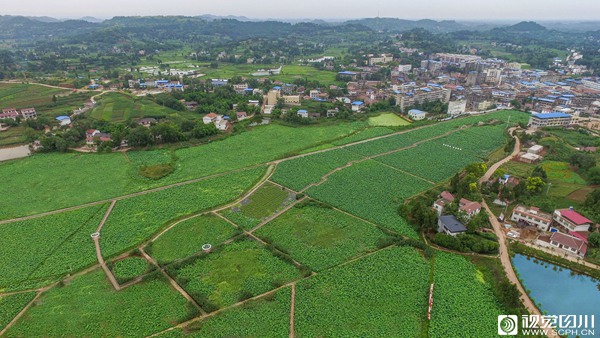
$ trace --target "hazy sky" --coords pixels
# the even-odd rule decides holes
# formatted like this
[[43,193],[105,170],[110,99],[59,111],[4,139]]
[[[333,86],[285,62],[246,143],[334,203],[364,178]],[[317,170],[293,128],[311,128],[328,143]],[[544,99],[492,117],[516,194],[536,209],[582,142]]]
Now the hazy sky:
[[546,20],[550,19],[575,20],[600,20],[600,0],[377,0],[258,0],[180,0],[176,1],[156,0],[19,0],[13,1],[1,0],[0,15],[17,15],[48,16],[60,18],[76,18],[86,16],[105,18],[116,16],[147,15],[181,15],[192,16],[205,14],[246,16],[252,18],[353,18],[376,17],[379,11],[380,17],[395,17],[409,19],[431,18],[436,19],[511,19]]

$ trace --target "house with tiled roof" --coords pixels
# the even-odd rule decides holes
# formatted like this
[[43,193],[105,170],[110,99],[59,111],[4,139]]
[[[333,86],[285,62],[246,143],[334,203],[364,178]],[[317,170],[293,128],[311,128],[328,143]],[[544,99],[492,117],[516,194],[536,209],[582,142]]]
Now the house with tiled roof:
[[558,232],[554,232],[551,236],[549,240],[551,246],[561,249],[569,253],[574,254],[582,258],[584,258],[587,252],[587,244],[581,239],[574,236]]
[[553,220],[564,227],[570,231],[574,231],[578,232],[589,231],[590,226],[593,224],[593,221],[576,212],[571,206],[570,208],[566,209],[559,209],[555,210],[553,216]]
[[438,217],[442,215],[446,206],[447,205],[451,203],[455,200],[455,198],[451,193],[447,191],[443,191],[439,196],[439,199],[434,202],[433,207],[436,211],[438,213]]
[[462,211],[469,218],[470,218],[480,213],[482,207],[480,203],[471,201],[463,198],[459,201],[459,211]]

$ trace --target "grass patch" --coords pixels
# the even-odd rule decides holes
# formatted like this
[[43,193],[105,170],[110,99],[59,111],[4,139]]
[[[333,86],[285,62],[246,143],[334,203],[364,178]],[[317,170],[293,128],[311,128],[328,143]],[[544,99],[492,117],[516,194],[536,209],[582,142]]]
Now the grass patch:
[[549,180],[553,182],[566,183],[574,183],[583,185],[587,185],[586,184],[585,180],[576,173],[571,170],[569,164],[565,162],[548,161],[544,161],[542,164],[543,169],[546,171]]
[[221,218],[211,215],[202,215],[182,222],[177,225],[165,233],[154,242],[150,243],[146,251],[153,256],[160,264],[165,264],[176,260],[185,258],[202,251],[201,246],[205,244],[209,244],[215,246],[232,237],[239,232],[230,224]]
[[236,241],[210,253],[193,259],[178,266],[169,266],[168,271],[206,311],[213,311],[266,292],[300,277],[300,271],[284,260],[274,256],[271,252],[256,242],[248,239]]
[[386,127],[393,126],[391,127],[400,126],[404,126],[412,124],[404,119],[393,113],[384,113],[380,115],[375,117],[370,117],[368,120],[369,125],[374,126],[379,126]]
[[124,283],[142,275],[146,273],[150,269],[150,265],[144,258],[140,257],[128,257],[121,260],[116,261],[113,266],[112,271],[119,283]]
[[332,209],[313,205],[308,205],[292,208],[282,215],[261,228],[255,234],[313,270],[318,271],[338,265],[351,258],[375,250],[378,240],[386,236],[378,228],[361,220]]
[[144,166],[139,169],[139,174],[144,177],[154,180],[157,180],[167,176],[175,170],[175,166],[171,163],[162,163],[164,164],[159,164],[147,166]]
[[248,230],[260,224],[266,218],[274,214],[288,204],[296,200],[294,193],[275,185],[269,183],[265,183],[254,193],[239,204],[223,212],[223,215],[241,227]]

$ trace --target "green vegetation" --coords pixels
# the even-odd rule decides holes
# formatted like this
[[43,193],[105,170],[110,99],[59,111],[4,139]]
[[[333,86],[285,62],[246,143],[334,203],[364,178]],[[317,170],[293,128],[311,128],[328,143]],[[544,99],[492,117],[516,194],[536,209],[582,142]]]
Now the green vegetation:
[[[176,168],[174,172],[160,180],[151,180],[141,177],[138,173],[140,166],[162,163],[171,163],[171,158],[165,162],[148,163],[154,156],[154,151],[141,152],[139,156],[132,152],[127,153],[134,163],[129,163],[123,153],[105,154],[38,154],[34,156],[0,165],[0,176],[12,178],[3,182],[3,188],[12,193],[0,201],[0,219],[6,219],[33,214],[110,198],[169,184],[263,163],[295,153],[323,142],[338,139],[364,127],[363,123],[344,123],[333,126],[310,126],[294,128],[277,125],[262,126],[247,132],[205,145],[175,150]],[[157,150],[159,158],[166,158],[163,150]],[[54,196],[50,201],[46,196]]]
[[29,289],[27,288],[48,284],[59,279],[67,274],[71,274],[97,262],[93,243],[89,235],[94,233],[106,211],[108,205],[99,205],[43,217],[0,225],[0,237],[3,243],[0,247],[0,290]]
[[174,165],[170,163],[164,164],[159,164],[141,167],[139,171],[139,174],[144,177],[155,180],[158,180],[171,174],[175,169]]
[[241,306],[229,309],[217,315],[201,321],[193,323],[185,328],[185,337],[285,337],[289,335],[290,325],[290,320],[291,292],[289,287],[276,292],[246,303]]
[[10,127],[8,130],[0,132],[0,147],[22,144],[28,141],[26,137],[25,134],[26,127],[20,126]]
[[[423,143],[413,148],[377,158],[376,160],[435,182],[439,182],[445,180],[470,163],[479,162],[496,149],[504,144],[506,140],[503,128],[499,126],[492,127],[474,127],[456,132],[448,136]],[[443,163],[443,165],[432,165],[432,159],[437,163]]]
[[[115,92],[104,94],[97,99],[98,105],[88,114],[95,119],[110,122],[122,122],[129,119],[147,117],[153,117],[157,118],[172,115],[179,115],[182,113],[167,107],[160,106],[150,99],[145,97],[137,97],[122,93]],[[188,113],[190,116],[192,113]]]
[[29,293],[25,293],[17,294],[6,296],[0,296],[0,331],[5,328],[30,301],[35,297],[36,293],[34,291]]
[[411,123],[404,119],[393,113],[384,113],[380,115],[375,117],[370,117],[368,121],[370,125],[375,126],[381,126],[385,127],[389,126],[394,127],[401,126],[410,125]]
[[40,85],[26,84],[16,84],[0,83],[0,109],[5,108],[14,108],[19,109],[32,107],[38,109],[37,107],[44,105],[51,105],[53,95],[68,95],[69,91],[64,89],[52,88]]
[[150,266],[148,262],[142,257],[134,257],[129,257],[116,261],[113,266],[112,271],[116,279],[121,283],[126,282],[140,276],[144,274],[149,270]]
[[572,183],[576,184],[585,185],[586,184],[585,180],[576,173],[572,171],[568,163],[564,162],[544,161],[542,164],[542,168],[546,171],[548,179],[552,182],[561,183]]
[[373,337],[414,337],[420,332],[425,319],[429,286],[428,281],[430,265],[415,249],[408,247],[393,247],[340,267],[327,271],[297,284],[295,319],[298,335],[309,337],[348,337],[352,336]]
[[386,236],[378,228],[361,220],[330,208],[320,206],[310,202],[303,205],[296,206],[258,230],[256,235],[292,257],[312,270],[318,271],[338,265],[351,258],[371,251],[376,249],[378,241]]
[[275,182],[284,185],[294,190],[299,191],[305,188],[312,183],[316,183],[320,181],[322,177],[337,168],[345,165],[352,161],[360,160],[362,157],[344,149],[336,149],[329,151],[315,154],[284,161],[278,164],[275,174],[270,178]]
[[139,244],[165,226],[171,221],[183,216],[203,211],[229,202],[240,196],[254,185],[264,173],[264,166],[252,169],[180,186],[170,188],[151,193],[122,200],[117,203],[103,229],[101,245],[104,257],[109,257]]
[[202,245],[209,244],[216,246],[221,243],[239,233],[230,223],[218,217],[211,215],[203,215],[201,216],[192,218],[178,224],[149,245],[146,251],[161,264],[165,264],[175,260],[186,258],[201,251]]
[[265,183],[254,193],[239,204],[223,212],[223,215],[244,229],[249,230],[258,225],[266,218],[274,214],[283,207],[291,202],[295,201],[295,194],[287,190],[273,184]]
[[431,184],[398,171],[373,160],[357,163],[330,176],[327,181],[320,185],[307,189],[307,194],[319,200],[335,206],[345,211],[363,218],[410,237],[417,237],[415,230],[408,225],[406,221],[399,216],[396,211],[399,205],[404,199],[431,188]]
[[434,303],[432,311],[432,319],[429,325],[429,336],[434,338],[441,337],[453,337],[463,335],[466,327],[469,331],[469,335],[476,337],[492,337],[497,335],[497,316],[504,313],[498,304],[490,288],[483,278],[481,273],[469,262],[461,256],[441,252],[437,252],[434,261]]
[[220,248],[216,248],[212,252],[182,263],[173,265],[167,268],[170,275],[174,277],[201,306],[205,311],[212,311],[267,292],[288,282],[300,277],[300,272],[294,266],[280,258],[276,257],[268,250],[256,242],[248,239],[243,239],[231,243]]
[[380,136],[389,134],[394,132],[394,130],[384,127],[371,127],[365,129],[346,137],[339,140],[333,142],[332,146],[335,145],[343,145],[364,140]]
[[81,336],[83,328],[87,337],[142,337],[165,329],[176,323],[184,321],[196,314],[194,308],[176,291],[170,288],[167,282],[157,278],[147,280],[116,292],[108,282],[102,270],[99,269],[91,273],[75,278],[67,285],[50,290],[41,297],[39,302],[28,311],[26,316],[22,318],[6,333],[6,337]]

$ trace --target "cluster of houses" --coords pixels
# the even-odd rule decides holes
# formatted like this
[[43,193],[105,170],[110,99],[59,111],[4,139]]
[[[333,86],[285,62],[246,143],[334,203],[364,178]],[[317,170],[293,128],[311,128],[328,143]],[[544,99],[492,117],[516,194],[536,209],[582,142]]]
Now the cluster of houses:
[[[451,236],[456,236],[464,233],[467,231],[467,227],[453,215],[444,215],[445,209],[450,203],[454,203],[456,199],[454,195],[447,191],[445,191],[440,194],[438,199],[433,203],[433,208],[438,214],[438,233],[444,233]],[[482,207],[480,203],[461,198],[458,202],[458,210],[468,219],[470,219],[481,212]]]
[[112,141],[111,134],[101,132],[101,131],[94,129],[90,129],[86,131],[86,145],[91,148],[95,146],[98,142],[107,142]]
[[35,108],[25,108],[20,110],[20,111],[14,108],[8,108],[2,110],[2,113],[0,113],[0,120],[3,119],[8,119],[17,120],[17,118],[24,119],[35,119],[37,118],[37,114]]
[[[230,121],[231,120],[230,116],[213,113],[208,113],[203,118],[203,123],[207,125],[210,124],[214,124],[217,129],[221,131],[226,131],[230,129],[232,125]],[[238,121],[241,121],[250,118],[246,112],[236,112],[236,117]]]
[[510,219],[522,228],[533,227],[542,233],[536,240],[536,244],[545,247],[552,247],[562,250],[567,253],[575,255],[584,258],[587,252],[589,229],[595,224],[591,220],[575,211],[572,207],[564,209],[557,209],[551,214],[545,213],[536,207],[528,207],[519,205],[514,208]]

